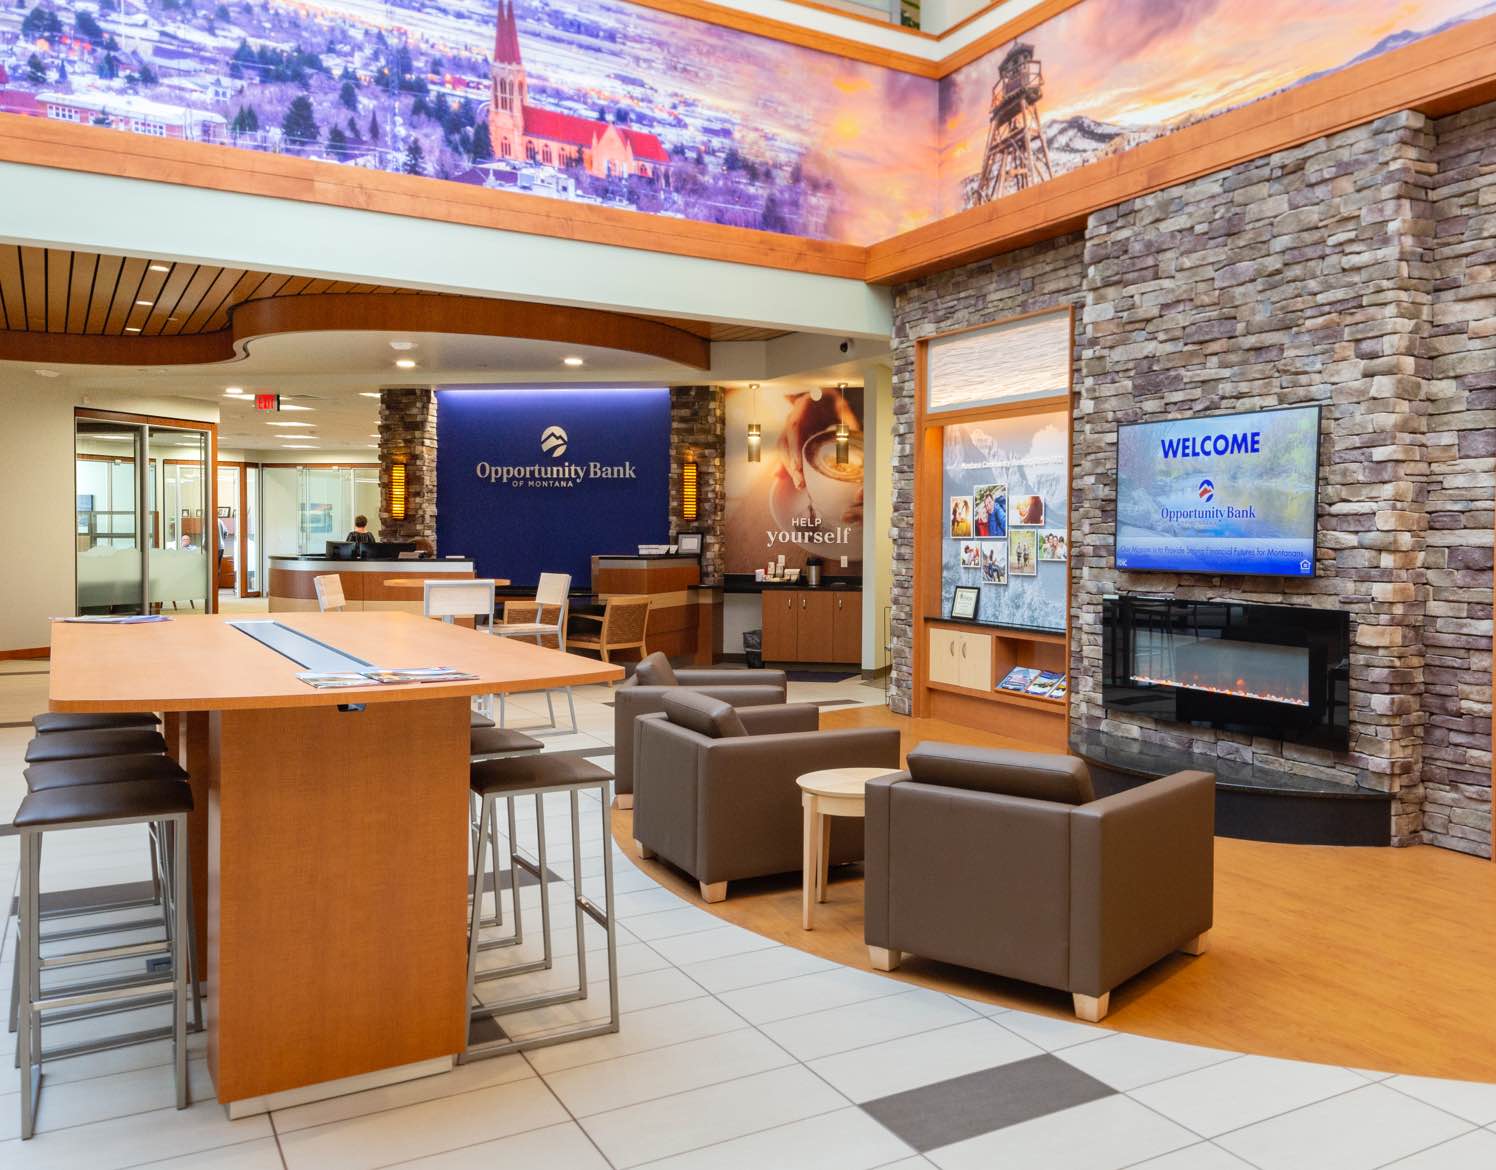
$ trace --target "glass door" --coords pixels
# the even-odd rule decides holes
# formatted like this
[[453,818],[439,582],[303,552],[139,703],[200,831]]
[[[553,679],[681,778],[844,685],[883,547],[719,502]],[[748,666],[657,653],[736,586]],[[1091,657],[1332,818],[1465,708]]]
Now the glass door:
[[216,588],[237,596],[241,589],[240,575],[242,570],[241,545],[241,468],[237,465],[220,463],[217,467],[217,524],[219,539],[217,554]]
[[[145,568],[143,562],[143,516],[148,512],[140,469],[144,463],[144,433],[141,427],[80,417],[75,426],[76,602],[78,614],[140,614],[145,607]],[[155,512],[149,513],[153,527],[158,518]]]
[[260,470],[258,466],[248,465],[244,468],[245,488],[243,499],[241,543],[243,547],[242,569],[240,581],[241,596],[255,597],[260,595],[260,573],[261,543],[259,538],[260,502]]
[[207,432],[152,426],[145,429],[154,472],[159,467],[161,509],[163,524],[160,541],[154,542],[149,554],[149,599],[153,606],[211,610],[210,599],[217,569],[210,577],[210,555],[221,533],[213,508],[212,492],[208,472],[209,445]]

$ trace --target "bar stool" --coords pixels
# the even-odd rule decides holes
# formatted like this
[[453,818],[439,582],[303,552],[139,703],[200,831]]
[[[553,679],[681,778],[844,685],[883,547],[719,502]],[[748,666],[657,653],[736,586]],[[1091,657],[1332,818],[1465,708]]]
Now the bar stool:
[[[585,1024],[521,1041],[509,1038],[468,1045],[459,1057],[459,1063],[615,1032],[620,1028],[611,841],[607,793],[612,774],[585,759],[557,754],[531,754],[475,762],[470,769],[470,789],[481,801],[475,858],[468,957],[467,998],[469,1018],[496,1017],[585,999],[588,995],[585,924],[589,917],[606,931],[610,1010],[607,1022]],[[478,982],[503,979],[552,966],[544,797],[549,792],[568,792],[570,799],[574,905],[578,975],[577,989],[522,998],[493,1005],[473,1005]],[[496,806],[501,798],[509,803],[509,850],[514,883],[515,942],[522,938],[517,875],[522,868],[539,879],[543,958],[481,973],[476,969],[479,952],[489,947],[481,940],[481,897],[487,842],[494,837]],[[579,792],[595,788],[598,792],[603,840],[605,903],[601,910],[585,895],[582,889]],[[535,862],[521,854],[515,834],[514,801],[527,796],[535,798],[537,847]]]
[[[514,730],[496,727],[491,720],[486,720],[487,726],[483,727],[474,722],[470,730],[470,762],[542,751],[544,747],[542,741]],[[497,828],[496,823],[491,828],[491,848],[493,852],[492,879],[495,902],[495,916],[482,920],[485,927],[503,924]],[[470,793],[470,838],[475,850],[479,828],[480,800],[476,793]],[[511,871],[515,905],[516,923],[518,923],[518,873]],[[513,824],[512,806],[506,801],[510,815],[510,823]],[[477,886],[481,894],[481,881]],[[517,941],[504,944],[517,945]]]
[[101,730],[156,729],[160,723],[159,717],[152,713],[84,713],[46,712],[33,717],[32,724],[37,734],[50,734],[64,732]]
[[[141,782],[174,782],[189,788],[187,773],[171,759],[157,755],[100,757],[35,764],[23,772],[29,793],[41,793],[83,785]],[[169,934],[171,920],[152,917],[48,932],[40,941],[51,943],[103,934],[118,934],[163,925]],[[190,876],[183,886],[188,907],[188,971],[192,986],[194,1031],[203,1030],[201,983],[195,970],[196,932]],[[160,904],[162,886],[157,880],[158,901],[146,899],[40,913],[38,925],[61,918],[106,913]],[[155,822],[149,823],[153,874],[164,873],[170,861]],[[10,1008],[9,1031],[17,1031],[19,1010],[20,952],[17,948]],[[123,976],[99,981],[100,987],[140,982],[143,976]],[[76,1019],[90,1013],[80,1012]]]
[[[186,1003],[189,979],[187,887],[191,880],[187,850],[187,816],[193,805],[190,787],[181,781],[155,779],[67,785],[27,794],[12,821],[20,836],[21,875],[18,942],[20,1014],[17,1053],[20,1071],[21,1139],[33,1136],[44,1062],[170,1035],[173,1041],[176,1105],[179,1110],[189,1105],[186,1032]],[[42,958],[39,916],[41,846],[47,832],[155,822],[168,855],[163,868],[169,933],[164,943],[140,943]],[[45,1053],[42,1047],[43,1015],[56,1011],[63,1018],[78,1018],[77,1011],[106,1006],[118,1011],[148,1003],[169,992],[173,1017],[171,1029],[75,1045]],[[137,957],[146,958],[163,953],[170,954],[171,976],[147,983],[67,989],[48,994],[39,985],[44,971]]]

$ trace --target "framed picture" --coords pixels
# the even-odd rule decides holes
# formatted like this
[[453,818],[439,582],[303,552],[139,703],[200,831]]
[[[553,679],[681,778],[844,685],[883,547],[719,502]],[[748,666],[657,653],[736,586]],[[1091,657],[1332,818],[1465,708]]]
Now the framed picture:
[[960,567],[964,569],[976,569],[981,567],[981,548],[979,543],[974,541],[961,541],[960,546]]
[[976,587],[959,586],[954,589],[951,611],[951,618],[955,620],[975,620],[980,589]]
[[949,497],[949,536],[953,539],[967,538],[973,536],[972,515],[972,497],[968,495]]
[[973,489],[973,519],[974,533],[977,537],[1002,538],[1007,535],[1008,517],[1008,493],[1006,483],[976,485]]
[[982,584],[986,586],[1001,586],[1007,584],[1008,562],[1008,550],[1006,541],[981,541],[980,546],[980,564]]
[[676,536],[679,554],[690,555],[700,555],[703,549],[703,534],[699,532],[681,532]]
[[1013,496],[1010,520],[1013,525],[1040,527],[1044,525],[1045,503],[1043,496],[1038,495]]
[[1039,545],[1039,561],[1044,562],[1063,562],[1068,561],[1067,534],[1060,531],[1045,531],[1040,534]]
[[1037,534],[1031,530],[1011,532],[1008,540],[1009,562],[1009,572],[1015,576],[1034,576],[1037,572]]

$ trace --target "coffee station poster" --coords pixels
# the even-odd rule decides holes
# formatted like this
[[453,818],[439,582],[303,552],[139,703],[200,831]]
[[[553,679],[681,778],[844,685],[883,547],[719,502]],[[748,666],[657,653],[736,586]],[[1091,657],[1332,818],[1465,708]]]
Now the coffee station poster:
[[[726,395],[725,572],[748,575],[783,556],[785,568],[802,568],[810,557],[819,557],[826,576],[861,576],[863,539],[864,391],[856,387],[803,390],[768,389],[730,388]],[[755,422],[761,428],[760,461],[749,462],[748,427]],[[842,424],[848,428],[846,461],[837,462],[836,430]]]

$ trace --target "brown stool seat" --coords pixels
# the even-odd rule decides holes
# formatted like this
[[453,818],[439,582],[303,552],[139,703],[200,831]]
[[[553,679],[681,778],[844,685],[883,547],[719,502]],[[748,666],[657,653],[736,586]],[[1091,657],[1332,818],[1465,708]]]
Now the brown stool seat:
[[126,782],[144,780],[166,780],[185,782],[189,780],[188,773],[172,760],[164,755],[124,755],[86,758],[34,764],[25,769],[24,774],[29,792],[38,792],[67,786]]
[[475,729],[495,728],[496,724],[494,720],[473,709],[470,713],[470,728]]
[[525,755],[473,762],[470,766],[470,789],[482,796],[527,792],[576,785],[599,784],[611,780],[611,773],[582,757],[554,753]]
[[36,715],[32,721],[33,729],[40,734],[98,730],[153,729],[159,725],[160,719],[152,713],[81,713],[49,712]]
[[518,731],[491,726],[487,728],[475,728],[470,733],[470,756],[479,756],[532,751],[539,752],[545,747],[542,741]]
[[193,803],[190,786],[176,780],[141,780],[104,784],[73,785],[28,794],[22,801],[13,819],[15,828],[26,829],[118,819],[146,820],[163,818],[192,811]]
[[50,733],[34,737],[28,745],[24,759],[29,764],[115,755],[163,754],[167,749],[166,741],[159,732],[143,729],[101,730]]

